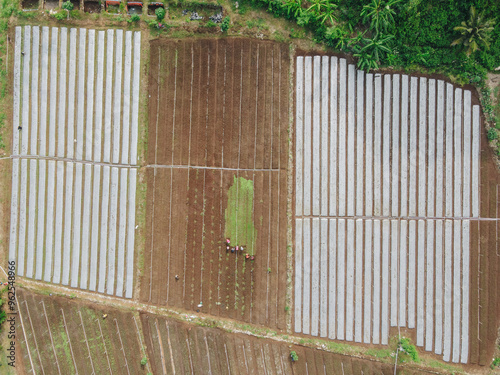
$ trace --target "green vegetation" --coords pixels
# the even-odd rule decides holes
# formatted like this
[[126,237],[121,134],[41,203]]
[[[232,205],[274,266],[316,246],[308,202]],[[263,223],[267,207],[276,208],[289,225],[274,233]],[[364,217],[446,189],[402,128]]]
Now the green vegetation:
[[291,351],[290,354],[291,360],[294,362],[298,361],[299,358],[296,352],[295,351]]
[[487,139],[491,141],[494,140],[496,140],[498,137],[498,133],[496,129],[494,128],[489,128],[487,132]]
[[374,357],[382,359],[383,358],[388,358],[394,355],[395,355],[394,351],[390,349],[370,349],[366,351],[366,354]]
[[409,362],[411,361],[416,363],[421,362],[420,361],[417,349],[416,349],[415,345],[411,344],[411,342],[409,338],[403,338],[405,337],[401,338],[398,344],[400,352],[398,359],[399,363]]
[[136,23],[140,21],[140,16],[137,14],[133,14],[130,18],[129,22],[130,20],[130,22],[134,22]]
[[143,357],[140,362],[141,366],[145,366],[147,363],[147,357]]
[[228,198],[227,207],[225,213],[225,236],[230,239],[232,244],[239,245],[247,245],[246,250],[250,255],[254,255],[254,244],[256,235],[256,231],[254,227],[253,217],[253,196],[254,192],[253,181],[240,177],[235,176],[232,185],[228,191]]
[[[70,13],[70,11],[72,11],[74,7],[74,5],[68,0],[62,4],[62,9],[66,10],[67,14],[67,19],[69,19]],[[61,20],[61,18],[58,18],[57,15],[61,14],[59,13],[55,15],[58,20]]]
[[157,18],[158,21],[160,22],[164,19],[166,12],[164,8],[160,7],[155,10],[155,14]]
[[461,35],[458,39],[454,40],[451,45],[459,45],[463,47],[466,54],[468,56],[477,51],[482,47],[486,51],[489,47],[489,40],[494,27],[492,26],[494,22],[494,19],[485,20],[483,14],[479,14],[476,10],[474,6],[471,6],[470,11],[470,17],[468,21],[463,21],[460,26],[454,27],[454,30],[460,33]]
[[493,369],[499,367],[500,367],[500,357],[495,357],[492,362],[491,366],[489,366]]
[[6,112],[10,105],[11,97],[7,98],[9,104],[5,102],[8,88],[8,75],[7,64],[11,64],[12,58],[10,57],[7,63],[7,50],[9,46],[7,43],[7,35],[9,19],[17,10],[18,6],[18,0],[0,0],[0,150],[5,149],[5,130],[8,128],[5,126],[6,118]]
[[221,24],[221,31],[223,32],[227,32],[230,26],[230,17],[228,16],[226,16],[223,20]]

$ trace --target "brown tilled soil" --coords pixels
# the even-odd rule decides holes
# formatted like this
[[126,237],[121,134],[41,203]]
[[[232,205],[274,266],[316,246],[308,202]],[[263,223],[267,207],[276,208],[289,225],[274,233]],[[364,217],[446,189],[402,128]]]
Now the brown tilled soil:
[[[37,294],[18,288],[17,292],[20,314],[16,315],[17,350],[16,365],[20,374],[36,373],[55,374],[92,374],[147,374],[147,369],[139,364],[145,355],[139,343],[140,339],[138,329],[140,322],[135,323],[132,312],[125,312],[71,299]],[[108,314],[104,320],[102,314]]]
[[[500,299],[498,293],[500,289],[500,278],[497,274],[500,270],[500,221],[471,221],[470,307],[469,331],[470,359],[470,364],[490,365],[495,348],[500,320]],[[484,128],[482,130],[480,168],[480,217],[485,218],[500,218],[500,174],[494,162],[494,155],[487,141]]]
[[[200,327],[148,314],[141,314],[142,325],[151,366],[153,373],[176,373],[195,374],[202,373],[225,374],[328,374],[363,374],[367,375],[378,374],[394,374],[394,366],[386,364],[339,355],[301,346],[290,345],[269,339],[261,339],[242,334],[232,333],[227,333],[219,329]],[[398,374],[421,374],[426,372],[421,369],[417,371],[409,368],[398,367]],[[295,351],[300,359],[293,364],[290,358],[290,351]]]
[[[146,175],[148,185],[145,264],[140,296],[142,302],[172,306],[284,329],[285,325],[286,262],[286,181],[288,154],[288,94],[289,51],[287,46],[271,42],[240,39],[211,40],[151,41],[149,136]],[[245,260],[243,254],[226,253],[224,242],[225,225],[224,221],[228,190],[236,176],[254,181],[254,224],[256,231],[255,261]]]

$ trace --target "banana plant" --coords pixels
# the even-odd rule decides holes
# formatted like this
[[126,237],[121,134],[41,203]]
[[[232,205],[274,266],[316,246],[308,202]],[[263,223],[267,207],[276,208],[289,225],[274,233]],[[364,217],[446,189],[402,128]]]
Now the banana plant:
[[370,23],[370,28],[376,35],[380,32],[388,33],[393,27],[395,22],[394,20],[394,16],[396,13],[392,7],[396,4],[402,0],[373,0],[368,4],[364,5],[360,14],[365,24]]
[[310,7],[305,10],[314,15],[314,18],[318,19],[324,25],[328,20],[332,26],[335,23],[336,19],[335,15],[335,11],[338,7],[338,5],[328,0],[312,0]]
[[460,32],[461,36],[452,42],[450,46],[458,45],[462,46],[467,56],[469,56],[476,51],[482,48],[487,49],[489,48],[489,40],[491,36],[491,32],[493,31],[494,20],[484,20],[483,15],[478,13],[475,7],[471,6],[470,11],[470,17],[468,21],[462,21],[461,25],[454,27],[454,31]]

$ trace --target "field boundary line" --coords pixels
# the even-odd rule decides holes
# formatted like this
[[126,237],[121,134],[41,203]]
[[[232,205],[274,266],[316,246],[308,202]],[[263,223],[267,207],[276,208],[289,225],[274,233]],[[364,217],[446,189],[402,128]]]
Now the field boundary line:
[[[170,277],[170,270],[171,266],[170,262],[171,248],[171,228],[172,206],[173,177],[173,170],[171,170],[170,183],[170,188],[169,221],[169,240],[168,244],[167,273],[167,292],[166,303],[168,304],[169,297],[170,283],[169,285]],[[177,64],[178,60],[178,53],[176,49],[175,58],[175,64],[174,87],[174,101],[172,117],[172,163],[173,165],[175,146],[175,125],[177,97],[177,72],[178,68]],[[160,91],[158,89],[158,96]],[[159,104],[159,97],[158,99],[158,106]],[[156,147],[155,153],[157,149]],[[158,120],[157,125],[158,127]],[[155,172],[156,175],[156,169]],[[184,283],[185,286],[185,280]]]
[[161,334],[159,330],[158,323],[158,319],[155,319],[155,326],[157,331],[158,339],[160,346],[161,359],[162,363],[163,370],[163,374],[167,374],[166,367],[164,351],[163,347],[163,343],[161,338]]
[[76,374],[78,375],[78,371],[72,348],[71,341],[67,327],[66,319],[65,318],[64,310],[61,307],[61,312],[63,317],[64,325],[68,338],[68,342],[69,344],[72,357],[73,363],[75,367]]
[[[28,352],[28,356],[30,360],[30,364],[32,369],[33,374],[37,374],[36,373],[34,369],[34,366],[28,343],[23,321],[22,316],[20,309],[18,311],[19,313],[21,324],[22,329],[26,345],[27,350]],[[17,306],[20,306],[17,300],[17,294],[15,298],[16,298]]]
[[124,356],[125,362],[125,366],[127,369],[127,373],[130,375],[130,373],[127,360],[125,351],[124,349],[122,340],[119,327],[116,318],[114,318],[115,323],[116,325],[118,336],[120,340],[121,348],[121,350]]
[[169,326],[167,320],[165,320],[165,324],[167,329],[167,337],[170,354],[170,358],[173,371],[174,375],[176,373],[175,369],[175,365],[173,355],[172,347],[170,337]]
[[[139,343],[142,351],[147,358],[147,353],[144,348],[144,346],[142,343],[141,335],[137,321],[134,315],[132,317],[134,321],[136,327],[139,340]],[[149,373],[151,370],[149,364],[149,360],[147,364],[146,365]]]
[[82,310],[78,310],[78,312],[80,316],[81,324],[84,335],[86,345],[89,353],[89,358],[93,372],[92,375],[96,374],[93,363],[89,345],[88,342],[86,333],[82,316],[81,311]]
[[135,168],[140,169],[140,165],[124,164],[108,162],[99,162],[90,160],[82,159],[69,158],[54,156],[30,155],[12,155],[3,159],[29,160],[46,160],[70,162],[84,164],[89,164],[95,166],[106,166],[122,168]]
[[256,172],[254,171],[265,172],[281,172],[281,170],[274,168],[265,168],[261,169],[255,168],[240,168],[218,167],[201,166],[185,165],[168,165],[150,164],[143,167],[148,168],[154,168],[154,169],[158,168],[179,169],[194,169],[209,170],[232,171],[236,171],[238,172],[243,171]]
[[209,349],[206,335],[204,335],[203,338],[204,338],[205,346],[207,351],[208,363],[208,373],[211,374],[212,374],[211,368],[210,357],[210,349]]
[[226,363],[228,368],[228,374],[231,374],[231,372],[228,356],[226,343],[224,341],[224,346],[226,359]]
[[186,335],[186,339],[185,339],[189,355],[189,359],[190,363],[191,373],[193,374],[194,372],[192,360],[191,352],[188,338],[187,337]]
[[96,319],[96,320],[98,323],[99,329],[101,334],[102,342],[103,340],[104,352],[105,352],[108,364],[108,368],[110,372],[111,375],[112,375],[112,371],[109,359],[108,353],[106,347],[105,341],[103,335],[102,330],[99,319]]
[[[35,345],[37,352],[38,357],[40,362],[41,369],[43,374],[45,374],[43,367],[42,360],[41,362],[40,352],[36,339],[35,333],[31,319],[29,311],[28,303],[27,305],[26,300],[25,300],[23,301],[25,305],[27,310],[28,318],[32,332]],[[34,373],[34,369],[33,367],[33,371]]]
[[[149,297],[148,302],[151,302],[152,294],[153,265],[154,241],[154,228],[155,204],[156,178],[156,169],[153,175],[153,190],[152,209],[152,213],[151,240],[151,260],[150,264],[149,291]],[[157,108],[155,142],[155,164],[157,161],[158,128],[159,114],[159,100],[160,92],[158,86],[157,103]],[[161,66],[161,53],[159,53],[158,58],[158,66]],[[160,69],[158,69],[157,85],[160,80]]]
[[43,307],[45,319],[47,324],[49,334],[53,351],[58,369],[59,374],[61,375],[61,372],[58,359],[57,357],[57,353],[56,353],[53,340],[49,322],[47,316],[45,305],[43,299],[41,302]]

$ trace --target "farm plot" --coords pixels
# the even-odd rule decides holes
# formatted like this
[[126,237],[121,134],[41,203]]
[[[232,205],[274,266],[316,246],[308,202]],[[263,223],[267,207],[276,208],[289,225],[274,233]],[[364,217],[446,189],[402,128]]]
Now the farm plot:
[[[18,341],[21,355],[16,358],[25,370],[20,373],[52,374],[147,374],[147,367],[141,366],[140,361],[146,354],[142,339],[139,335],[138,323],[132,313],[125,313],[118,310],[86,305],[80,302],[64,298],[43,296],[17,288],[18,309],[20,313],[17,323]],[[107,314],[106,320],[102,318],[103,314]]]
[[[304,57],[298,56],[296,76],[295,265],[295,332],[334,339],[387,345],[391,327],[406,327],[416,330],[416,344],[442,356],[445,361],[469,363],[470,347],[477,347],[478,314],[473,318],[470,310],[477,309],[477,301],[470,300],[470,288],[477,285],[479,273],[471,274],[471,258],[478,255],[478,238],[471,231],[471,227],[491,225],[489,234],[481,233],[481,241],[497,245],[497,179],[488,186],[480,172],[481,119],[479,105],[473,105],[472,93],[440,80],[395,74],[366,74],[340,58],[324,56]],[[487,213],[480,193],[488,190]],[[494,171],[489,177],[490,181],[499,177]],[[497,265],[497,254],[493,253],[493,264]],[[476,326],[470,335],[469,323]],[[481,311],[483,322],[487,313]],[[495,322],[498,314],[493,312]]]
[[[300,346],[294,346],[290,348],[288,344],[268,339],[259,339],[243,334],[227,333],[218,329],[198,327],[153,315],[141,314],[142,327],[153,373],[158,374],[203,374],[207,373],[222,374],[328,374],[336,375],[353,374],[377,375],[394,373],[394,366],[377,362],[363,360],[330,353]],[[291,363],[290,354],[292,350],[298,354],[299,362]],[[413,374],[412,370],[398,367],[398,373]],[[426,373],[420,369],[417,373]]]
[[[144,277],[141,281],[141,301],[184,308],[285,329],[286,247],[286,198],[289,56],[287,47],[276,43],[238,39],[219,40],[153,41],[151,47],[149,139],[147,178],[148,188],[147,233],[151,233],[146,246]],[[245,259],[244,254],[227,252],[224,241],[228,236],[232,245],[243,245],[248,253],[255,256],[255,260]]]
[[118,30],[97,31],[92,30],[24,26],[16,28],[14,66],[13,126],[11,224],[9,259],[16,261],[18,275],[119,296],[132,297],[133,279],[136,177],[137,153],[138,111],[140,52],[140,34]]

